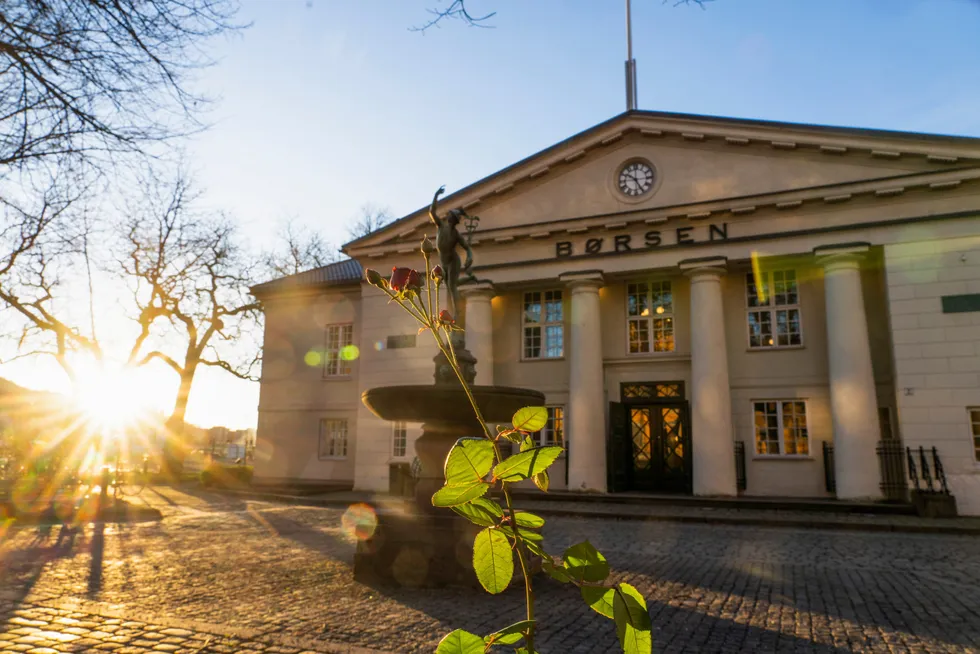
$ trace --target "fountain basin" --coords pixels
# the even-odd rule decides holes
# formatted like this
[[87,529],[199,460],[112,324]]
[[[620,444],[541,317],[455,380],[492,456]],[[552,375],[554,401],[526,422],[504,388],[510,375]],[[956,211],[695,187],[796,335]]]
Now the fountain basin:
[[[362,394],[362,403],[379,418],[390,421],[451,424],[479,428],[471,405],[462,386],[411,385],[389,386],[369,389]],[[485,421],[489,423],[509,423],[514,413],[523,407],[545,405],[544,393],[528,389],[498,386],[475,386],[471,389]]]

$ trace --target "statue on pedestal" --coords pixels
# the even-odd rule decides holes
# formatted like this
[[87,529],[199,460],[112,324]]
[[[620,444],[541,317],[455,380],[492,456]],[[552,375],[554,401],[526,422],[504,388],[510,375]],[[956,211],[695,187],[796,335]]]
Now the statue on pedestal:
[[[462,271],[473,277],[469,271],[474,260],[468,237],[464,238],[457,228],[462,219],[477,222],[479,218],[471,217],[462,208],[450,210],[444,219],[437,215],[437,200],[445,191],[445,186],[441,186],[434,195],[429,211],[430,218],[437,228],[436,244],[447,290],[448,307],[452,316],[458,320],[460,316],[459,278]],[[462,247],[467,256],[462,267],[457,247]],[[470,236],[476,225],[467,226],[467,236]]]

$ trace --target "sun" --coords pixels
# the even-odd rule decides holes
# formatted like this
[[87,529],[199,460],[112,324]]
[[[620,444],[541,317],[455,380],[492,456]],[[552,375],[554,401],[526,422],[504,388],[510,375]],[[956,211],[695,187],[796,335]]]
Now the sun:
[[90,427],[108,436],[120,433],[131,427],[135,426],[151,411],[146,391],[133,370],[120,367],[116,368],[101,364],[91,364],[79,370],[75,387],[74,400]]

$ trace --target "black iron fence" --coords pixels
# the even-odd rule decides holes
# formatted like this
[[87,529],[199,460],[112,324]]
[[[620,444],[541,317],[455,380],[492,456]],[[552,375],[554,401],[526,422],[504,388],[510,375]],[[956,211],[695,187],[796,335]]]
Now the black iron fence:
[[885,499],[891,501],[904,502],[908,501],[908,486],[906,470],[906,452],[900,441],[892,439],[879,441],[876,451],[878,456],[881,476],[880,488]]
[[835,465],[834,462],[834,446],[826,441],[822,443],[825,486],[827,492],[832,493],[836,493]]
[[745,491],[747,487],[745,445],[743,441],[736,441],[734,453],[735,455],[735,465],[737,480],[737,490],[741,492]]
[[936,447],[931,447],[931,452],[921,446],[914,450],[908,447],[905,451],[909,477],[914,485],[916,491],[925,491],[947,495],[950,494],[945,473]]

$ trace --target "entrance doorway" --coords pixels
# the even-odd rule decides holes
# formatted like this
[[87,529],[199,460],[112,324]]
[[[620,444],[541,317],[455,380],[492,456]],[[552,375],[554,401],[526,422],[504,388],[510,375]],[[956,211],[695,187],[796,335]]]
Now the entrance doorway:
[[621,392],[622,402],[610,404],[609,491],[636,491],[674,493],[691,493],[692,487],[689,416],[689,405],[683,395],[683,384],[679,382],[622,385]]

